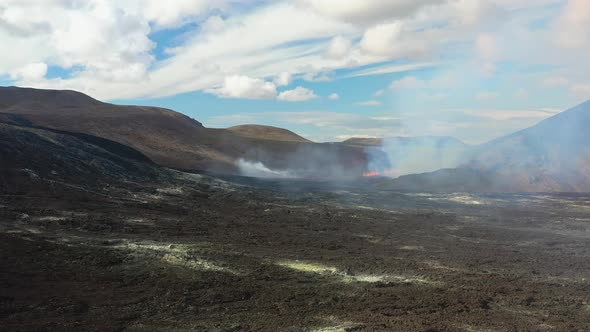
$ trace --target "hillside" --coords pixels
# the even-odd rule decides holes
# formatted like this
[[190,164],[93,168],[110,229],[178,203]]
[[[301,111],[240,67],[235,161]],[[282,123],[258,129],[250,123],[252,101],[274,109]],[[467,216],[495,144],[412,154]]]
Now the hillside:
[[107,139],[129,146],[139,151],[159,165],[179,169],[205,170],[215,172],[236,174],[240,172],[236,162],[241,159],[263,162],[266,167],[281,169],[295,169],[302,172],[317,173],[321,176],[329,176],[333,167],[345,174],[360,174],[365,170],[368,159],[363,149],[354,147],[298,141],[281,141],[248,137],[242,136],[230,130],[205,128],[201,123],[182,114],[164,108],[141,106],[122,106],[100,102],[76,91],[59,91],[9,87],[0,87],[0,122],[29,126],[62,130],[75,133],[82,133]]
[[21,191],[39,179],[80,184],[92,184],[113,182],[145,180],[158,178],[162,173],[158,168],[139,152],[118,143],[84,134],[73,134],[57,131],[30,128],[5,124],[0,124],[0,183],[4,189]]
[[281,128],[274,127],[270,126],[256,125],[238,125],[240,126],[229,127],[228,130],[240,136],[245,137],[257,139],[277,141],[301,142],[308,143],[312,142],[298,135],[291,131]]

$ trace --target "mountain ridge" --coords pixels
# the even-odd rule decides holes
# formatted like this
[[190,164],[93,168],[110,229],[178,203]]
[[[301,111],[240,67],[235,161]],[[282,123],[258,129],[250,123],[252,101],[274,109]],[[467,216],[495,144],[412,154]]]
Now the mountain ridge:
[[[11,87],[0,87],[0,122],[47,128],[75,133],[83,133],[111,140],[136,149],[160,166],[188,170],[203,170],[234,174],[240,173],[237,160],[249,160],[263,163],[267,167],[275,169],[296,169],[304,172],[317,173],[321,176],[330,176],[329,168],[335,167],[349,176],[362,174],[366,169],[368,158],[363,148],[298,141],[279,141],[241,136],[230,130],[207,128],[197,121],[187,116],[169,109],[147,106],[126,106],[104,103],[78,92],[67,90],[46,90]],[[311,158],[299,158],[308,154]]]

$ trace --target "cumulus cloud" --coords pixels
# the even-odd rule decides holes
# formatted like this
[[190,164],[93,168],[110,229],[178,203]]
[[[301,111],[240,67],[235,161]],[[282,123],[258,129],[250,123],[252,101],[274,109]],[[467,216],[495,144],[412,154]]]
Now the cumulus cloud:
[[328,98],[328,99],[332,100],[336,100],[340,99],[340,97],[337,93],[333,93],[329,95]]
[[586,0],[570,0],[564,8],[564,9],[557,21],[557,28],[555,38],[555,42],[560,46],[565,48],[578,49],[590,46],[590,35],[588,32],[590,29],[590,2]]
[[275,77],[274,82],[277,86],[286,86],[290,85],[293,79],[291,73],[287,72],[283,72],[281,73]]
[[393,1],[375,0],[297,0],[302,7],[310,9],[322,15],[355,24],[369,24],[402,18],[413,14],[423,7],[434,4],[441,3],[443,0],[397,0]]
[[208,89],[207,92],[211,93],[223,98],[262,99],[274,99],[277,93],[275,84],[271,82],[267,82],[261,79],[252,78],[245,76],[234,75],[225,78],[223,85],[219,87]]
[[372,95],[375,97],[379,97],[383,95],[384,95],[385,91],[384,89],[381,89],[377,91]]
[[326,57],[332,59],[340,59],[344,58],[348,55],[352,48],[352,41],[342,36],[337,36],[332,38],[326,49],[325,54]]
[[[569,81],[562,86],[572,96],[585,96],[590,72],[586,59],[590,46],[588,34],[588,1],[571,0],[558,6],[545,6],[561,2],[557,0],[298,0],[270,1],[244,0],[173,0],[165,3],[158,0],[48,0],[42,1],[0,0],[0,45],[10,45],[11,52],[4,52],[0,60],[0,76],[10,78],[15,85],[31,85],[42,88],[63,88],[80,90],[101,99],[156,98],[195,90],[214,91],[222,97],[243,98],[276,98],[276,87],[293,84],[280,73],[290,72],[292,77],[316,81],[336,81],[341,78],[384,74],[445,66],[452,62],[463,62],[463,72],[474,72],[473,64],[486,76],[496,74],[499,61],[533,66],[559,68],[550,76],[563,76]],[[267,78],[264,84],[244,84],[259,87],[236,93],[226,85],[226,78],[233,75],[250,78]],[[48,78],[42,67],[30,64],[45,64],[49,67],[59,67],[68,74],[60,78]],[[407,81],[391,84],[393,89],[410,86],[437,87],[433,81]],[[154,39],[154,31],[169,29],[171,40]],[[518,84],[532,84],[543,81],[543,75],[527,80]],[[430,90],[426,95],[438,93]]]
[[284,91],[279,94],[277,99],[282,101],[295,102],[299,102],[306,101],[318,98],[318,97],[313,91],[303,87],[296,87],[295,89],[291,90]]
[[25,66],[12,72],[11,78],[15,80],[29,82],[35,82],[40,80],[46,76],[48,66],[44,63],[33,63]]
[[[143,78],[154,58],[150,53],[155,45],[148,37],[150,30],[149,23],[140,16],[129,14],[109,1],[70,2],[55,0],[39,2],[11,2],[5,7],[0,5],[0,43],[4,45],[14,45],[20,51],[2,58],[0,65],[0,71],[16,72],[26,63],[48,63],[67,68],[77,66],[84,69],[90,76],[108,81],[136,81]],[[17,25],[32,33],[24,37],[15,33],[6,25]],[[34,27],[43,27],[37,32]]]
[[145,18],[149,21],[154,22],[160,28],[179,26],[182,22],[202,15],[216,9],[226,9],[229,1],[225,0],[218,0],[214,1],[206,0],[170,0],[164,1],[158,0],[154,0],[132,1],[126,0],[135,7],[139,5]]
[[409,58],[423,56],[428,50],[428,45],[423,38],[419,39],[415,36],[408,38],[409,33],[403,31],[403,25],[398,22],[387,24],[380,24],[366,30],[360,44],[362,49],[369,54],[380,56],[387,56],[395,58]]

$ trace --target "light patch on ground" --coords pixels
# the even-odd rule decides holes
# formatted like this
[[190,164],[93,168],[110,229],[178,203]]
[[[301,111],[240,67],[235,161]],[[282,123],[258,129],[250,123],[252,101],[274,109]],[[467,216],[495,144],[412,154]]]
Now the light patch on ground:
[[157,254],[164,263],[182,267],[193,270],[204,271],[224,272],[236,275],[242,275],[244,273],[215,263],[200,257],[195,256],[191,251],[197,246],[177,244],[147,243],[126,243],[118,246],[121,249],[126,249],[139,254],[153,253]]
[[67,219],[65,217],[55,216],[42,216],[44,217],[39,217],[35,218],[37,222],[38,221],[48,221],[52,222],[63,221]]
[[447,226],[444,228],[450,231],[458,231],[463,229],[465,227],[461,226]]
[[327,266],[319,264],[296,261],[285,261],[277,263],[280,266],[287,267],[287,268],[298,271],[307,273],[322,274],[334,274],[338,273],[338,269],[334,267]]
[[382,239],[369,235],[365,234],[355,234],[355,237],[363,239],[372,244],[378,244],[382,242]]
[[167,188],[159,188],[156,190],[159,194],[160,193],[171,195],[180,195],[184,193],[183,188],[179,187],[171,187]]
[[474,196],[468,195],[455,195],[457,196],[452,196],[447,198],[448,201],[464,204],[469,205],[481,205],[485,203],[480,200],[476,200]]
[[131,218],[126,220],[126,223],[130,224],[147,225],[154,225],[154,222],[150,220],[147,220],[143,218]]
[[348,321],[342,321],[333,316],[328,317],[324,318],[328,326],[314,329],[310,331],[317,332],[344,332],[349,331],[355,329],[362,329],[365,325],[361,324]]
[[424,264],[433,269],[440,270],[442,270],[452,272],[461,272],[463,273],[468,272],[473,274],[477,274],[477,272],[469,271],[464,269],[453,267],[441,264],[440,262],[434,261],[425,261]]
[[545,318],[549,317],[549,315],[543,311],[537,310],[533,310],[525,309],[524,307],[516,306],[511,307],[505,306],[499,306],[499,308],[507,312],[520,316],[527,316],[539,318]]
[[546,279],[552,282],[557,282],[563,285],[570,284],[588,284],[590,280],[590,279],[586,278],[576,278],[557,276],[550,276]]
[[380,275],[362,274],[348,274],[334,267],[313,263],[297,261],[285,261],[277,263],[277,265],[301,272],[315,274],[325,276],[330,276],[338,278],[340,282],[349,283],[359,282],[360,283],[375,283],[379,282],[388,283],[406,283],[428,285],[432,285],[432,286],[440,284],[439,282],[426,279],[419,276],[407,276],[387,274]]
[[180,266],[191,269],[191,270],[206,271],[223,272],[238,275],[238,272],[226,267],[220,266],[214,263],[197,257],[193,257],[188,255],[165,254],[162,258],[163,262],[173,265]]
[[489,329],[485,328],[482,328],[470,325],[461,325],[460,328],[465,331],[470,332],[496,332],[496,330]]
[[403,246],[399,247],[400,250],[417,251],[423,251],[424,249],[424,247],[422,246],[415,246],[405,245],[407,246]]

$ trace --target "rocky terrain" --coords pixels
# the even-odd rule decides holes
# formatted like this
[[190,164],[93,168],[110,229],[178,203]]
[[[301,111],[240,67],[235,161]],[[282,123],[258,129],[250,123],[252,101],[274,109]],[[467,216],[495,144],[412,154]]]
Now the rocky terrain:
[[532,195],[402,194],[390,191],[361,190],[361,184],[325,184],[292,180],[216,179],[201,175],[173,172],[174,176],[165,181],[115,182],[108,186],[54,184],[50,187],[43,186],[43,177],[32,179],[26,192],[2,189],[0,193],[0,323],[4,330],[35,331],[46,330],[145,331],[161,330],[190,331],[584,331],[590,328],[589,282],[590,278],[590,196]]

